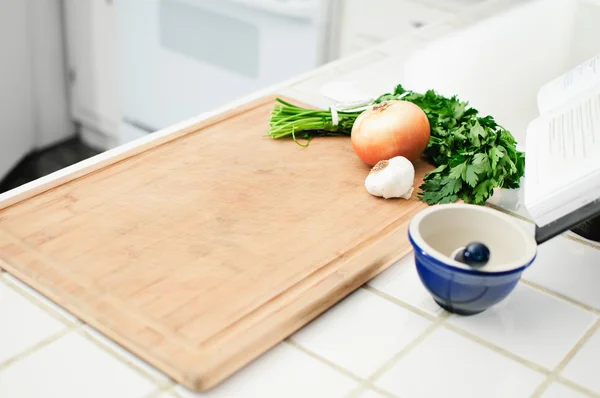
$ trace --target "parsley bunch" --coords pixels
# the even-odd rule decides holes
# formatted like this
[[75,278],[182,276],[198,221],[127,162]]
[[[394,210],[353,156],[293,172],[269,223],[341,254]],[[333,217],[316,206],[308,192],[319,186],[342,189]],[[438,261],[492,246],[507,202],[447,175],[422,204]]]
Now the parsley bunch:
[[[525,158],[523,153],[516,150],[516,143],[513,136],[490,116],[479,117],[476,109],[469,107],[455,96],[448,98],[436,94],[432,89],[423,94],[411,92],[402,99],[414,103],[420,107],[428,117],[431,128],[431,136],[425,155],[437,168],[425,176],[424,184],[420,188],[419,198],[430,204],[456,202],[459,198],[468,203],[484,204],[493,193],[494,187],[517,188],[524,173]],[[408,92],[399,84],[394,91],[395,97]]]
[[[480,117],[478,111],[456,97],[447,98],[429,90],[423,94],[406,90],[399,84],[393,92],[385,94],[376,99],[373,104],[389,100],[401,99],[412,102],[420,107],[428,117],[431,129],[430,140],[424,154],[437,168],[426,175],[417,195],[424,202],[431,204],[456,202],[460,199],[467,203],[483,205],[493,193],[494,188],[518,188],[524,172],[525,154],[516,150],[516,143],[513,136],[490,116]],[[362,111],[349,109],[338,113],[339,121],[337,126],[332,125],[331,112],[322,110],[313,110],[299,107],[278,99],[279,104],[273,110],[270,121],[270,136],[275,139],[292,136],[296,142],[296,135],[309,140],[315,136],[350,135],[353,123]]]

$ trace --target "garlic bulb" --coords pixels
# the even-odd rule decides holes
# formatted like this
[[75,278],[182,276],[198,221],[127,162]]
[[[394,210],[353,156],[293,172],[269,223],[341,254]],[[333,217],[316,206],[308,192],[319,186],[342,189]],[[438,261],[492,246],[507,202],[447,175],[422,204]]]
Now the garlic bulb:
[[413,164],[406,158],[401,156],[397,156],[387,160],[379,161],[371,170],[365,181],[365,187],[370,194],[388,199],[398,197],[406,199],[410,198],[413,192],[413,188],[415,172]]

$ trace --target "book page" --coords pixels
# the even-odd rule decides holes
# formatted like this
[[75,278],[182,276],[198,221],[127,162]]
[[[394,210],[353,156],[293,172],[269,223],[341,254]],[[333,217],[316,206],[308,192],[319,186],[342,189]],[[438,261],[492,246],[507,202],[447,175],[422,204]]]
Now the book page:
[[[572,190],[585,180],[586,176],[600,172],[600,86],[594,90],[590,91],[588,95],[581,95],[575,100],[533,121],[527,129],[526,192],[527,200],[531,206],[538,205],[546,208],[562,202],[560,196],[564,194],[564,190]],[[537,213],[536,209],[528,209],[532,214]],[[600,187],[600,180],[596,182]]]
[[545,85],[540,89],[537,99],[540,114],[545,114],[557,108],[562,104],[566,103],[578,95],[600,84],[600,54],[570,70],[561,76],[556,78]]

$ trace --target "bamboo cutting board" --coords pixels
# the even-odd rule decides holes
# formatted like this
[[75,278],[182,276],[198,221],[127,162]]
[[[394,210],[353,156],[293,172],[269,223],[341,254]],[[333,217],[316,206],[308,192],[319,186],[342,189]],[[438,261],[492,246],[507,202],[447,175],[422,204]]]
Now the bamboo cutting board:
[[[411,250],[406,233],[409,220],[426,205],[417,200],[385,200],[368,195],[363,182],[370,169],[355,156],[349,138],[317,138],[305,149],[288,140],[273,140],[265,136],[273,98],[263,98],[162,138],[13,198],[0,204],[0,265],[10,272],[181,383],[194,390],[208,390],[266,351]],[[418,162],[415,189],[430,166]]]

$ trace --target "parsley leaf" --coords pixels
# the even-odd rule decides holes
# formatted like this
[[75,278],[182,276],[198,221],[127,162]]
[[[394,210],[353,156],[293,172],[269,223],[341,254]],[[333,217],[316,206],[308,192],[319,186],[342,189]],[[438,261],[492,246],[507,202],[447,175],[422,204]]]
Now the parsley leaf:
[[445,170],[447,166],[447,165],[444,164],[439,166],[438,167],[430,172],[429,173],[430,175],[433,174],[439,173]]
[[448,196],[456,193],[459,192],[462,187],[462,183],[460,179],[447,179],[440,191],[441,196]]
[[501,147],[492,147],[489,152],[489,156],[491,160],[491,167],[492,169],[496,169],[498,162],[504,155],[503,148]]
[[457,179],[465,178],[466,174],[466,170],[467,166],[465,161],[451,168],[449,175],[450,178]]
[[473,160],[473,164],[479,167],[481,171],[483,171],[488,172],[491,167],[488,155],[485,153],[478,153],[474,155]]
[[467,166],[465,180],[470,186],[474,188],[479,180],[479,178],[477,174],[479,170],[477,166],[476,166],[472,164]]

